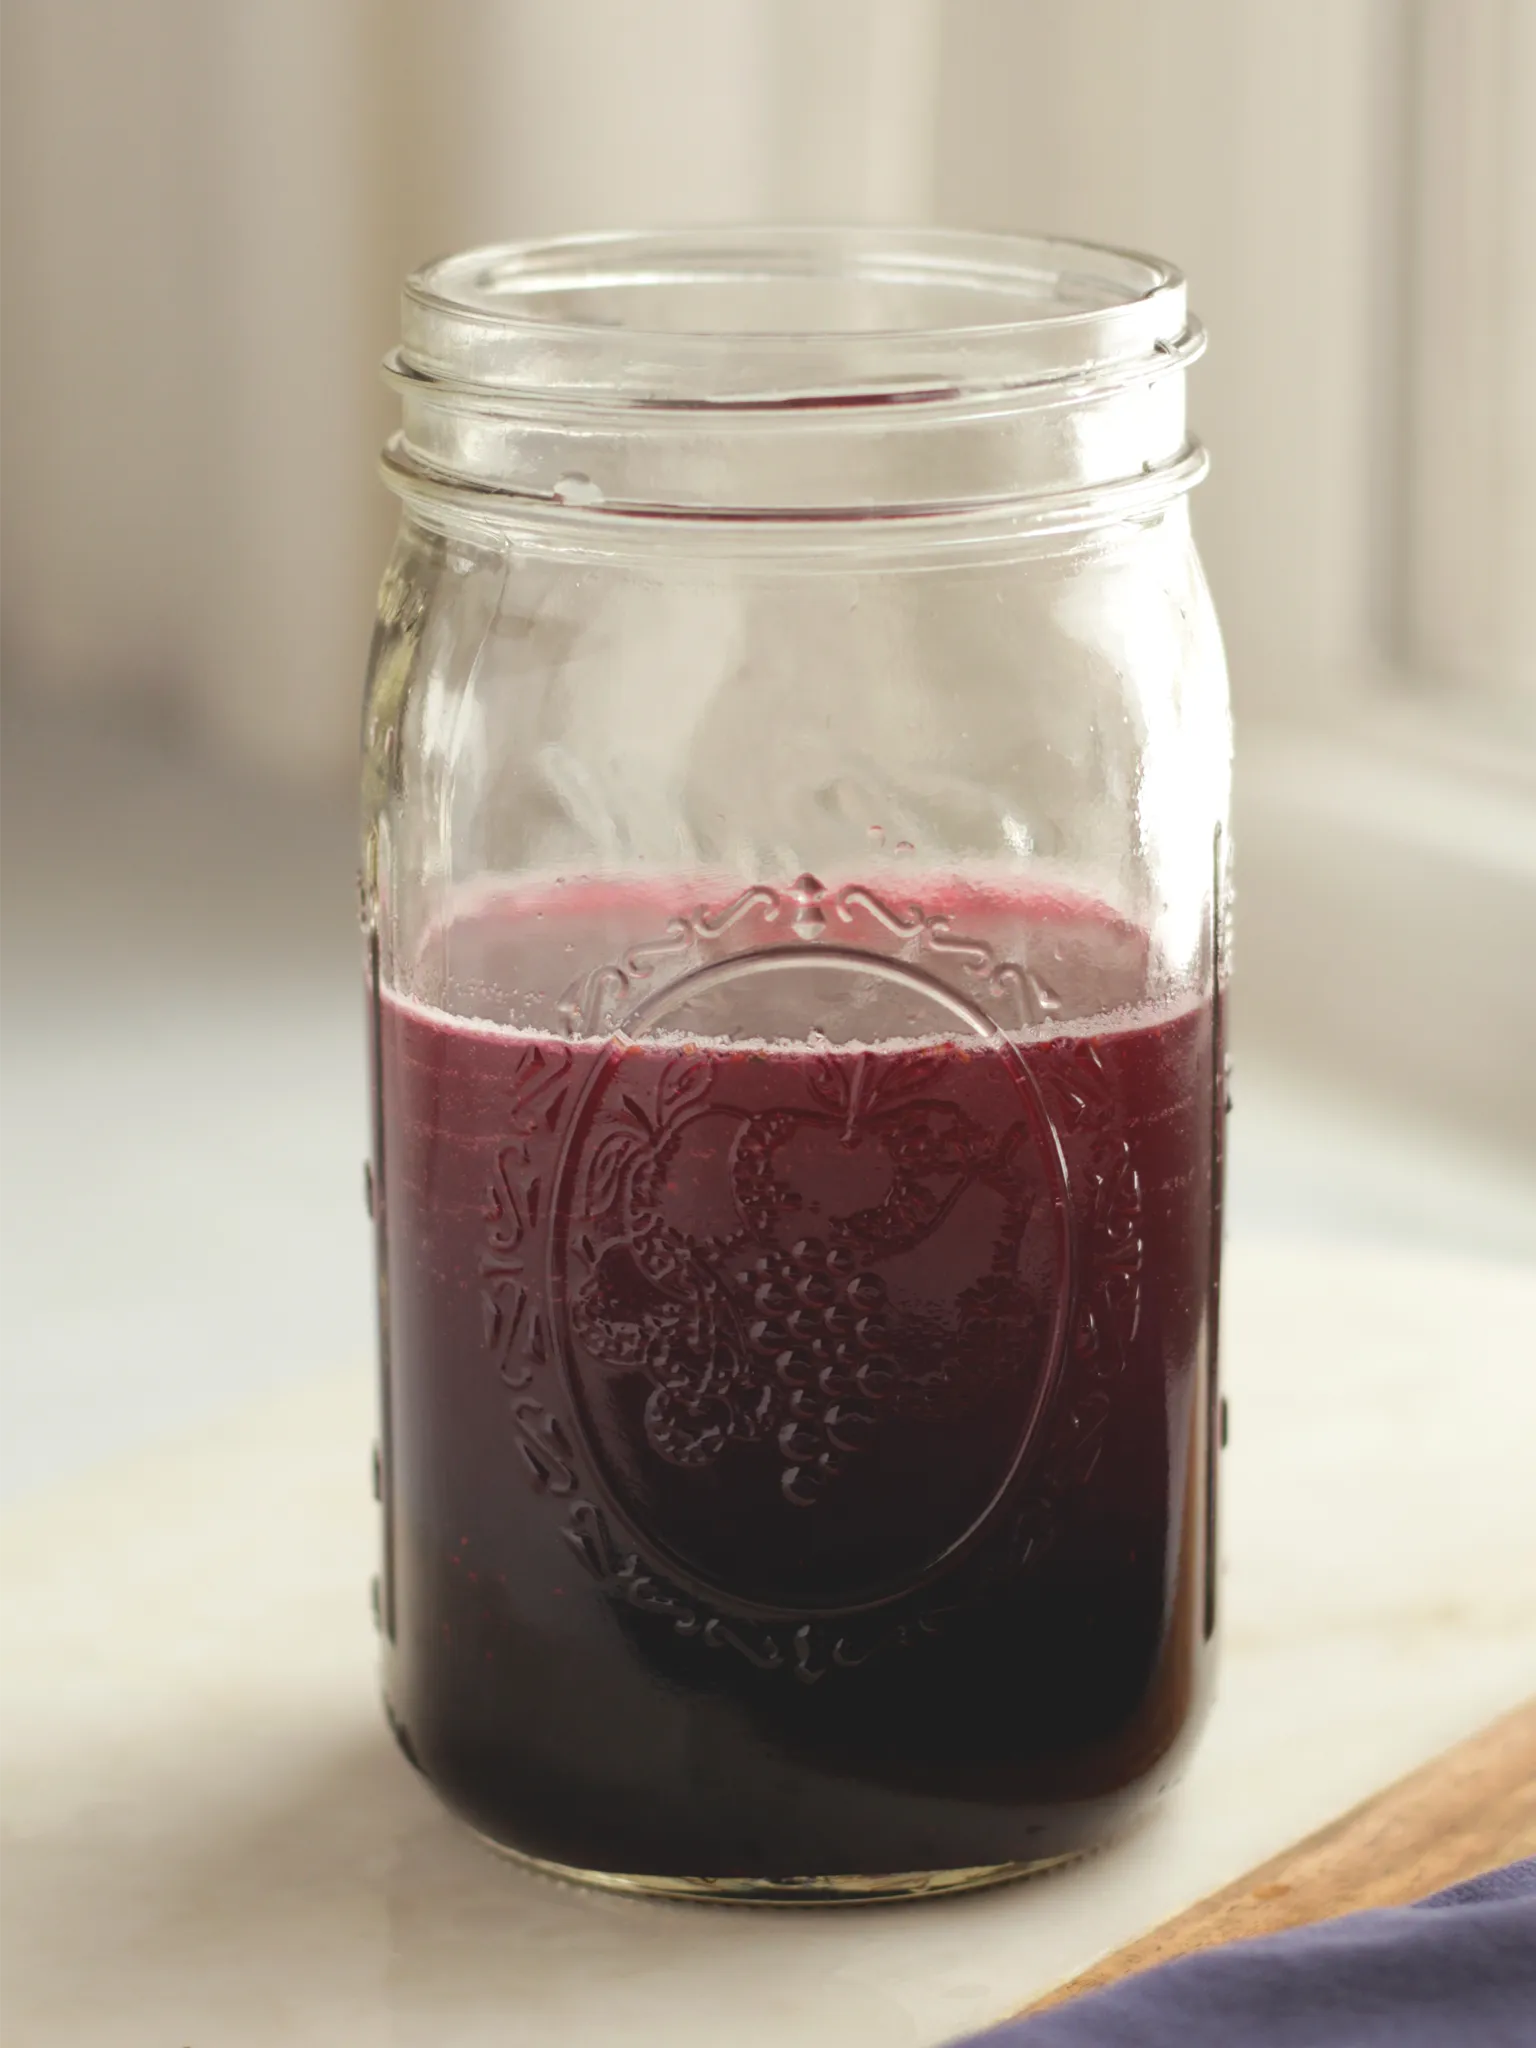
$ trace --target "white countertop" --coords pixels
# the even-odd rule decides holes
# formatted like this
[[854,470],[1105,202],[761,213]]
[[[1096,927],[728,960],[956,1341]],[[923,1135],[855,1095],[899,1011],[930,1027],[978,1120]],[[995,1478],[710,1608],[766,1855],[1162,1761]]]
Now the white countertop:
[[1224,1665],[1217,1710],[1186,1781],[1159,1814],[1120,1846],[1071,1869],[985,1895],[905,1906],[792,1912],[675,1905],[584,1895],[506,1865],[449,1818],[392,1748],[376,1703],[368,1589],[376,1534],[367,1478],[372,1386],[362,1369],[270,1392],[161,1446],[127,1452],[16,1503],[0,1528],[4,1577],[5,2039],[16,2048],[414,2048],[549,2042],[683,2048],[695,2041],[916,2048],[993,2019],[1246,1868],[1536,1689],[1536,1273],[1476,1258],[1238,1239],[1231,1257],[1226,1348],[1234,1434],[1228,1455]]

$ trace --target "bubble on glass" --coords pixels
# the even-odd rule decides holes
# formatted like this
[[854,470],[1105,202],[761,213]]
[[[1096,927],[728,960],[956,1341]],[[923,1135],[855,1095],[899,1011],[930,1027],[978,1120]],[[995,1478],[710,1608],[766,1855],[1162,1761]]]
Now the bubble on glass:
[[596,506],[605,503],[605,495],[601,487],[585,474],[580,472],[571,472],[561,477],[554,486],[554,497],[564,504],[582,506]]

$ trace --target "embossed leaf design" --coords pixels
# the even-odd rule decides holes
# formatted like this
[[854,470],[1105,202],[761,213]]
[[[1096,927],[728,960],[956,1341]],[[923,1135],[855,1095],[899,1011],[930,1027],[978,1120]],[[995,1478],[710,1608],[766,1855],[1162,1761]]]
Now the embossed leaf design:
[[622,1127],[608,1130],[593,1152],[587,1172],[585,1209],[588,1215],[600,1216],[621,1201],[627,1173],[646,1156],[647,1146],[644,1138],[636,1132]]
[[541,1120],[551,1129],[562,1105],[560,1099],[548,1101],[551,1091],[564,1084],[571,1057],[566,1047],[533,1045],[523,1058],[509,1090],[509,1119],[512,1130],[527,1134],[536,1129]]
[[657,1122],[664,1129],[669,1127],[689,1109],[701,1103],[708,1094],[714,1078],[707,1061],[680,1056],[662,1068],[657,1090]]
[[813,1098],[840,1117],[847,1114],[850,1105],[854,1063],[821,1055],[810,1062],[806,1074],[809,1091]]
[[883,1061],[868,1092],[870,1108],[885,1108],[907,1100],[940,1082],[947,1061],[954,1054],[935,1050],[922,1050]]
[[638,1099],[627,1091],[622,1091],[619,1098],[624,1111],[649,1137],[654,1135],[651,1119],[645,1108]]

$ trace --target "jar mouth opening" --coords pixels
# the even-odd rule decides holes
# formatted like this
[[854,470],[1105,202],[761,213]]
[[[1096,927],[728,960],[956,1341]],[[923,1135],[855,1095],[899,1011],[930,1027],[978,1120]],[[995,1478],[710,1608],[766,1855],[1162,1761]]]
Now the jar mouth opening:
[[391,366],[402,377],[537,403],[667,407],[842,406],[920,398],[940,400],[1141,375],[1185,364],[1199,348],[1199,330],[1189,322],[1183,276],[1157,259],[1085,242],[929,228],[751,227],[581,235],[484,247],[433,261],[406,282],[401,345]]

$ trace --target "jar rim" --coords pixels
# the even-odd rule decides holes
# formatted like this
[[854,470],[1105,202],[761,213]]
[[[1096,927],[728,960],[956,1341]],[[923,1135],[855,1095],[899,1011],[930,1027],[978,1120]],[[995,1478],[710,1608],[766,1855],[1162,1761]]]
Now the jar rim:
[[940,228],[750,226],[583,234],[489,245],[430,261],[407,280],[394,374],[493,398],[595,406],[775,408],[889,404],[893,398],[949,401],[983,394],[1111,383],[1185,365],[1200,349],[1200,329],[1189,319],[1183,275],[1159,259],[1085,241]]

